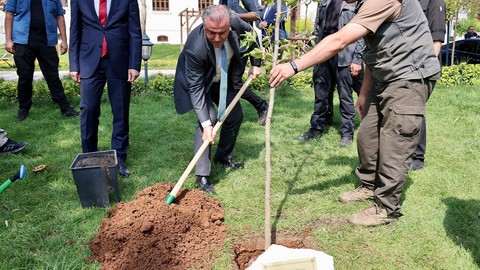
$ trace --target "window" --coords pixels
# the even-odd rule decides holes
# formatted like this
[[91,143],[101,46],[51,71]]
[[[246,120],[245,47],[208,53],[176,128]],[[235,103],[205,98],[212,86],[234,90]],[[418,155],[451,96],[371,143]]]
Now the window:
[[199,11],[201,11],[207,7],[213,4],[213,0],[198,0],[198,5]]
[[168,42],[168,36],[162,35],[158,36],[157,37],[157,42]]
[[465,42],[458,44],[457,43],[456,50],[464,52],[473,52],[477,44],[475,42],[471,42],[465,41]]
[[152,0],[152,7],[153,11],[169,11],[169,0]]

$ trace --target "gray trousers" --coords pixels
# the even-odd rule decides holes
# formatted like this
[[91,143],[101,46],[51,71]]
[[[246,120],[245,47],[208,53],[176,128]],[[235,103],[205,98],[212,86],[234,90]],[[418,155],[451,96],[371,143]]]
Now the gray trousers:
[[2,147],[8,140],[6,131],[2,129],[0,129],[0,147]]
[[390,83],[384,83],[374,82],[368,93],[361,123],[358,130],[358,152],[360,163],[356,169],[356,173],[364,185],[374,188],[375,202],[386,209],[388,215],[401,216],[400,205],[400,200],[414,152],[419,140],[425,113],[425,105],[433,88],[434,81],[424,80],[415,80],[413,81],[398,81]]
[[[216,151],[214,158],[218,160],[226,160],[230,158],[234,149],[236,141],[243,118],[243,112],[240,103],[237,103],[233,108],[228,116],[222,125]],[[219,97],[219,83],[213,83],[212,87],[205,97],[206,104],[209,110],[210,118],[212,125],[216,125],[217,119],[214,104],[218,105]],[[211,162],[210,158],[211,146],[210,144],[200,157],[196,165],[196,176],[210,176],[211,170]],[[203,129],[200,123],[198,123],[194,135],[194,152],[196,153],[200,148],[203,143],[202,137],[203,133]],[[226,103],[227,101],[227,107],[235,97],[237,92],[229,88],[227,92]]]

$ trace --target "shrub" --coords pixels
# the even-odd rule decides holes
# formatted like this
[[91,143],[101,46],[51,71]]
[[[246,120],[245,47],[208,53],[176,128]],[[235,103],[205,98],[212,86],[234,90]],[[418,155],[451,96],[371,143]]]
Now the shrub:
[[[0,100],[8,102],[17,102],[17,81],[8,81],[0,78]],[[32,85],[33,89],[33,94],[32,99],[37,102],[42,102],[51,100],[50,92],[44,78],[39,80],[35,80]],[[79,84],[73,82],[70,77],[66,77],[61,80],[66,94],[67,100],[77,99],[80,97],[80,93]]]
[[[462,63],[457,65],[443,67],[442,72],[442,76],[437,84],[447,86],[464,85],[480,85],[480,65],[475,65]],[[149,77],[148,88],[148,92],[151,94],[166,96],[173,96],[173,91],[174,75],[164,75],[160,74]],[[283,91],[300,91],[313,89],[312,75],[310,69],[298,74],[284,83],[282,87],[277,90]],[[17,81],[6,81],[0,77],[0,100],[4,101],[13,102],[17,101]],[[44,79],[40,79],[33,82],[33,99],[40,102],[51,100],[48,87]],[[80,97],[80,86],[67,76],[61,79],[68,100],[77,99]],[[270,88],[267,75],[263,75],[252,81],[250,87],[257,92],[266,93]],[[143,79],[137,79],[132,86],[132,95],[139,95],[145,92],[145,84]],[[243,79],[246,80],[246,74]]]
[[[290,88],[294,90],[309,90],[313,88],[312,74],[310,69],[300,73],[289,79],[284,82],[282,89]],[[252,81],[250,85],[251,89],[255,91],[255,92],[260,91],[267,91],[270,87],[269,80],[269,76],[263,75]],[[247,76],[244,76],[244,82],[247,78]]]
[[480,65],[477,65],[462,63],[458,65],[446,66],[442,68],[442,76],[438,83],[438,84],[446,86],[465,85],[480,85],[480,77],[477,75],[480,74]]
[[17,82],[15,81],[7,81],[2,78],[0,81],[0,99],[4,101],[15,101],[17,97],[17,90],[16,92]]
[[[166,75],[158,74],[160,75],[150,76],[148,80],[148,92],[152,92],[159,95],[173,96],[173,92],[174,76],[172,75]],[[145,80],[138,78],[132,86],[132,94],[137,95],[145,93]]]

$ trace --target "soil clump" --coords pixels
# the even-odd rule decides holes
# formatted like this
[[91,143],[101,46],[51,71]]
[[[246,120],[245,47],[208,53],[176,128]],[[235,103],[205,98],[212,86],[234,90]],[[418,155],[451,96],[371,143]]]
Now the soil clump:
[[179,269],[210,269],[214,258],[214,252],[224,246],[227,228],[223,221],[224,217],[224,212],[219,200],[208,197],[200,190],[181,190],[172,204],[167,205],[164,200],[175,185],[171,183],[159,183],[137,193],[135,199],[130,202],[123,202],[119,203],[107,213],[107,218],[103,219],[97,235],[89,244],[92,254],[87,263],[97,259],[101,264],[102,269]]

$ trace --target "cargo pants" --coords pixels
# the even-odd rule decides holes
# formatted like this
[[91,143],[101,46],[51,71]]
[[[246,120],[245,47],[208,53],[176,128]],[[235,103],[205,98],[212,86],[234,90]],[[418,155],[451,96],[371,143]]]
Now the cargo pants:
[[360,163],[355,172],[364,185],[374,189],[374,198],[376,203],[387,210],[388,215],[401,216],[400,200],[414,152],[420,138],[420,133],[424,119],[426,103],[433,88],[435,81],[425,80],[402,80],[388,83],[373,82],[366,99],[362,119],[358,131],[357,145]]

